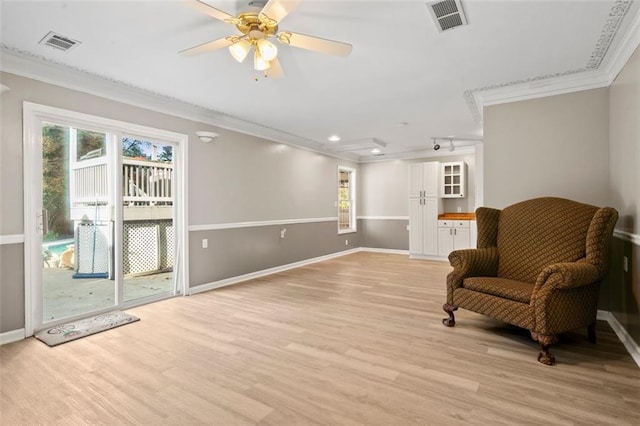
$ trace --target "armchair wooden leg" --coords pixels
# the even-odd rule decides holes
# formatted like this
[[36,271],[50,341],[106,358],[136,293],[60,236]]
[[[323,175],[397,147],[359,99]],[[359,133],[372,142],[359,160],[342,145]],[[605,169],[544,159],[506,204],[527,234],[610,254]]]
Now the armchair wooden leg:
[[444,325],[448,327],[453,327],[455,324],[455,320],[454,313],[452,313],[458,309],[458,307],[453,305],[448,304],[444,304],[443,306],[443,310],[449,315],[449,317],[442,320],[443,324]]
[[538,361],[546,365],[554,365],[556,360],[554,355],[549,352],[549,346],[557,342],[559,338],[555,335],[545,335],[532,332],[531,335],[534,340],[539,342],[541,350],[538,356]]
[[588,334],[588,338],[589,342],[595,344],[596,342],[596,322],[594,321],[593,323],[589,324],[587,328]]

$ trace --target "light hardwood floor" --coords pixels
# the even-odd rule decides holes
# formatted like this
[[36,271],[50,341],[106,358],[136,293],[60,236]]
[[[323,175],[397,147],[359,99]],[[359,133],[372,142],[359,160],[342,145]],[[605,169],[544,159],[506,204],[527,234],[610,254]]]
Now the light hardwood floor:
[[606,323],[598,322],[598,344],[588,344],[585,329],[563,336],[563,342],[555,346],[558,364],[551,368],[536,362],[538,348],[527,332],[465,310],[458,311],[455,329],[442,326],[445,277],[451,268],[446,263],[412,260],[400,255],[359,253],[190,297],[176,298],[130,310],[142,321],[52,348],[32,338],[0,347],[1,425],[42,424],[96,424],[331,425],[583,424],[640,425],[640,371]]

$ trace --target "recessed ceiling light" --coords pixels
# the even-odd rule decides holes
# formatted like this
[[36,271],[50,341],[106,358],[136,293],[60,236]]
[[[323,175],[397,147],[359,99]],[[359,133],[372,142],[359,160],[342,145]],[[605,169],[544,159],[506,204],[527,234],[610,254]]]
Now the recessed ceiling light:
[[331,142],[337,142],[341,140],[341,137],[338,135],[334,135],[336,134],[329,136],[328,139]]
[[404,127],[408,125],[408,123],[403,121],[401,122],[399,122],[395,125],[398,127]]
[[373,154],[377,154],[381,153],[381,150],[377,148],[375,148],[370,151]]

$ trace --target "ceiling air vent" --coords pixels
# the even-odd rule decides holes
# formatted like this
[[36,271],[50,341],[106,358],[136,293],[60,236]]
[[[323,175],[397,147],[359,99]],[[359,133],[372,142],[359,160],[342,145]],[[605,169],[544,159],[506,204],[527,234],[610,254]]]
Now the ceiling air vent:
[[436,24],[436,26],[439,32],[445,31],[468,24],[460,1],[461,0],[445,0],[441,1],[427,3],[428,8]]
[[39,44],[46,45],[60,50],[67,51],[73,48],[78,44],[80,44],[80,42],[69,38],[65,36],[60,35],[53,32],[49,32],[45,37],[40,40]]

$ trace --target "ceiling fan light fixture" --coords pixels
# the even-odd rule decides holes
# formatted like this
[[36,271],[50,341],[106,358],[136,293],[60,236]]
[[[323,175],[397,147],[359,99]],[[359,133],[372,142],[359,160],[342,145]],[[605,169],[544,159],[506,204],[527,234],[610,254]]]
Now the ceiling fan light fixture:
[[248,55],[250,51],[252,46],[249,41],[243,39],[243,40],[229,46],[229,51],[231,55],[237,62],[242,63]]
[[257,42],[257,48],[259,51],[262,58],[267,61],[271,61],[276,58],[278,52],[276,46],[272,43],[265,39],[259,39]]
[[254,69],[258,71],[264,71],[270,68],[270,62],[266,60],[262,56],[259,51],[259,49],[255,49],[254,60]]

